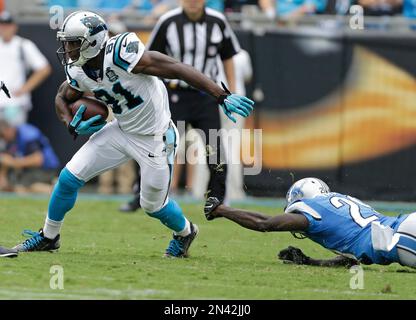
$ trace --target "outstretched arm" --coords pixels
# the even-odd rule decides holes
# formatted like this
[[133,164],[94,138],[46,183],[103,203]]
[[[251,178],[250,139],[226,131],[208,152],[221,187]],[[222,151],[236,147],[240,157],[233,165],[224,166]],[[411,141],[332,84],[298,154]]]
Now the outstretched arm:
[[132,72],[135,73],[140,73],[157,76],[162,78],[171,79],[179,79],[186,82],[195,88],[206,92],[217,99],[222,95],[227,95],[227,93],[213,81],[208,77],[191,66],[180,62],[168,56],[156,51],[145,51],[138,64],[134,68]]
[[214,97],[222,108],[227,117],[234,122],[236,121],[232,114],[236,113],[243,117],[247,117],[253,109],[254,102],[248,98],[234,94],[232,94],[223,84],[223,88],[220,87],[208,77],[191,66],[180,62],[164,54],[154,51],[145,51],[137,64],[132,71],[134,73],[141,73],[169,79],[179,79],[184,81],[195,88],[205,92]]
[[236,223],[245,228],[261,232],[295,231],[304,231],[308,228],[309,224],[308,220],[301,214],[285,214],[274,216],[270,216],[259,213],[229,207],[220,204],[217,207],[207,214],[207,209],[205,210],[205,214],[210,216],[211,219],[221,217],[228,219]]
[[301,265],[306,265],[326,267],[338,267],[343,266],[348,268],[354,265],[358,265],[359,263],[357,260],[343,256],[339,255],[334,258],[330,259],[314,259],[304,254],[300,249],[293,247],[289,246],[289,247],[280,251],[278,255],[278,259],[282,260]]

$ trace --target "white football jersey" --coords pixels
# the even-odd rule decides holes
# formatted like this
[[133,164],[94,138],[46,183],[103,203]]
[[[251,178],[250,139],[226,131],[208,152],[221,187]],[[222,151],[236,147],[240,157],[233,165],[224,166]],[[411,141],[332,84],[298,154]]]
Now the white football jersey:
[[145,135],[163,134],[168,128],[170,119],[169,101],[166,89],[162,81],[157,77],[144,74],[135,74],[131,72],[144,53],[145,47],[136,34],[127,32],[111,38],[107,43],[105,49],[105,56],[103,66],[103,75],[99,76],[91,74],[85,67],[65,66],[68,84],[75,89],[84,92],[93,92],[95,97],[111,106],[120,127],[124,132]]

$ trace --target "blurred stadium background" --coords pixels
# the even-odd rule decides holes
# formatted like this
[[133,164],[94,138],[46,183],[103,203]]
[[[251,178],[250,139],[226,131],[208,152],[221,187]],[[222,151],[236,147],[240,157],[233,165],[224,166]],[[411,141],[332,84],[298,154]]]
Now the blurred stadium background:
[[[416,171],[414,164],[416,157],[416,126],[414,121],[416,94],[416,61],[414,57],[416,20],[412,19],[411,9],[412,1],[394,2],[375,0],[371,11],[365,6],[364,29],[352,30],[348,6],[357,3],[338,1],[327,1],[323,11],[296,16],[272,15],[254,1],[220,1],[243,47],[249,52],[253,62],[254,78],[249,86],[248,95],[257,101],[255,114],[246,123],[247,128],[263,128],[263,169],[260,175],[244,177],[246,192],[250,195],[283,196],[294,179],[312,175],[326,180],[335,189],[365,198],[391,200],[413,200],[416,186],[413,181]],[[34,107],[30,114],[29,122],[38,126],[50,139],[62,163],[65,164],[85,140],[80,139],[74,143],[64,127],[55,118],[53,101],[57,87],[64,79],[64,73],[56,58],[55,52],[58,45],[55,39],[56,31],[49,27],[50,14],[49,9],[52,5],[63,5],[66,14],[80,8],[95,10],[108,18],[116,13],[121,20],[145,42],[157,18],[152,12],[151,2],[133,1],[20,0],[3,2],[2,6],[12,13],[19,25],[19,35],[31,39],[48,59],[53,69],[52,75],[33,93]]]

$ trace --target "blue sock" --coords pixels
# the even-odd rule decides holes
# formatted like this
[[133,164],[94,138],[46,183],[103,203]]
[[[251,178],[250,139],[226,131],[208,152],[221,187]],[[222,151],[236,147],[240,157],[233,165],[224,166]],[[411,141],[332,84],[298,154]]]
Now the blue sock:
[[150,216],[154,218],[158,219],[165,225],[176,232],[180,232],[185,228],[186,224],[186,220],[182,210],[176,202],[175,200],[169,199],[168,203],[160,210],[156,212],[151,213],[145,212]]
[[48,211],[48,218],[55,221],[62,221],[65,215],[68,211],[72,209],[76,201],[78,190],[80,188],[85,184],[85,182],[77,178],[65,167],[60,173],[58,181],[53,190],[49,204]]

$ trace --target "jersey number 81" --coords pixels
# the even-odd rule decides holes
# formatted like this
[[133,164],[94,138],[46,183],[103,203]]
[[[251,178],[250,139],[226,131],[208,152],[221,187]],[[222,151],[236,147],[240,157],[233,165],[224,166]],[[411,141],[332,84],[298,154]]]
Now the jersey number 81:
[[[130,110],[137,107],[143,103],[143,99],[139,96],[133,96],[132,93],[127,90],[121,86],[120,82],[116,82],[112,87],[112,91],[116,94],[123,96],[127,103],[126,104],[127,108]],[[112,109],[115,114],[122,114],[122,107],[116,99],[104,90],[100,88],[100,90],[93,91],[96,98],[105,102],[108,104],[112,105]]]

